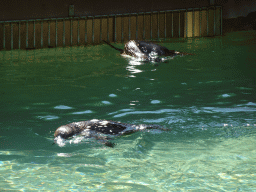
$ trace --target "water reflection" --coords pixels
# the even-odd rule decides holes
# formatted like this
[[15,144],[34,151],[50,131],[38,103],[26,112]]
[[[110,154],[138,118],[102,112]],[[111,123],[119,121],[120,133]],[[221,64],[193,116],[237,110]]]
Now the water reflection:
[[71,109],[73,108],[68,106],[62,105],[58,105],[60,106],[55,106],[54,109]]
[[[147,68],[150,64],[151,68],[150,66],[150,71],[156,71],[156,68],[152,69],[151,67],[153,66],[153,67],[157,65],[155,64],[154,64],[147,62],[139,60],[135,58],[129,58],[129,61],[127,66],[126,68],[127,72],[128,70],[131,74],[127,77],[134,78],[137,76],[134,74],[143,73],[141,72],[145,72],[147,71],[142,69],[145,68]],[[151,79],[149,80],[153,80],[155,79]]]
[[110,94],[109,97],[117,97],[117,95],[115,94]]
[[[144,65],[146,63],[136,58],[129,58],[129,62],[127,68],[126,66],[126,70],[127,70],[132,74],[134,74],[144,72],[144,70],[137,69],[136,66]],[[137,76],[131,75],[128,77],[135,77]]]
[[108,105],[113,104],[111,102],[107,101],[102,101],[102,103]]
[[94,113],[90,110],[85,110],[87,111],[74,112],[71,114],[79,114],[77,115],[83,114]]
[[157,100],[153,100],[152,99],[151,104],[157,104],[161,102],[162,101]]
[[47,120],[52,120],[57,119],[60,117],[53,115],[48,115],[44,116],[36,116],[40,119]]
[[142,65],[142,63],[138,62],[137,61],[134,65],[133,61],[130,61],[128,66],[126,68],[129,72],[130,70],[130,73],[134,74],[135,73],[139,73],[143,72],[143,70],[137,69],[136,68],[137,65]]
[[208,113],[219,112],[223,113],[236,112],[252,112],[256,111],[256,109],[255,108],[245,107],[240,107],[230,108],[226,108],[210,107],[203,107],[202,110],[203,108],[203,112]]
[[[115,115],[114,117],[122,117],[124,116],[134,114],[132,115],[136,114],[138,115],[139,114],[156,114],[169,113],[178,112],[181,110],[175,109],[159,109],[161,110],[151,111],[138,111],[126,112]],[[139,102],[137,101],[130,101],[133,102]]]

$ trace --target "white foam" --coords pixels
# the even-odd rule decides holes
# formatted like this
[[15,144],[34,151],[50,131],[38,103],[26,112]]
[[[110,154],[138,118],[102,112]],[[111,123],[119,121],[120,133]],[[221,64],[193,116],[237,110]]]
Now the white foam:
[[71,157],[72,155],[73,154],[63,153],[57,153],[57,156],[64,157]]
[[74,137],[74,139],[69,140],[69,143],[72,144],[72,143],[76,144],[80,143],[85,139],[82,137]]
[[54,139],[54,140],[57,145],[61,147],[64,147],[66,143],[64,142],[67,141],[59,136]]
[[101,125],[106,125],[110,122],[106,121],[103,121],[102,120]]

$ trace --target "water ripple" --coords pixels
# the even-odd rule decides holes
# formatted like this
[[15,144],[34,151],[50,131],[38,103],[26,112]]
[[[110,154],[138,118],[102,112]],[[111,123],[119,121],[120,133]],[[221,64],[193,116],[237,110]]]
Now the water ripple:
[[153,111],[136,111],[123,113],[113,116],[116,117],[122,117],[127,115],[136,114],[155,114],[168,113],[177,112],[180,110],[174,109],[159,109],[161,110]]
[[55,106],[54,109],[71,109],[73,108],[68,106],[62,105],[57,105],[59,106]]
[[87,111],[74,112],[71,114],[83,114],[94,113],[90,110],[85,110]]

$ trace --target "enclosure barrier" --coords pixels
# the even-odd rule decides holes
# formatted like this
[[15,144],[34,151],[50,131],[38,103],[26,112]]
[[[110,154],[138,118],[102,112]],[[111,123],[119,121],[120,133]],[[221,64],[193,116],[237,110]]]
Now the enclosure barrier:
[[176,37],[196,37],[222,35],[222,6],[212,6],[210,7],[187,9],[172,10],[153,12],[148,12],[125,14],[106,15],[77,17],[59,18],[26,20],[0,21],[0,49],[10,50],[15,49],[28,49],[54,47],[76,46],[88,44],[98,44],[103,40],[111,42],[123,42],[131,39],[148,40],[153,40],[166,39]]

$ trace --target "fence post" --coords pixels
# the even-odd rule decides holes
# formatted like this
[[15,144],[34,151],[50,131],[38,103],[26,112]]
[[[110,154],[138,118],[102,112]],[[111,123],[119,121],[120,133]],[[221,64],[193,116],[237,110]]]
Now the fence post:
[[145,13],[143,13],[143,41],[145,38]]
[[43,21],[41,21],[41,49],[43,46]]
[[165,35],[164,39],[166,40],[167,32],[166,26],[167,28],[166,23],[166,11],[163,13],[165,14],[164,17],[164,37]]
[[65,19],[63,19],[63,47],[65,47]]
[[77,33],[78,33],[77,36],[78,36],[77,39],[77,43],[79,46],[80,38],[80,33],[79,20],[81,18],[78,18],[78,22],[77,26],[78,24]]
[[94,16],[92,19],[92,41],[94,44]]
[[19,43],[18,41],[19,45],[19,50],[21,46],[20,31],[20,23],[19,21],[19,25],[18,29],[19,27],[18,31],[19,29],[19,33],[18,36],[19,34],[18,40],[19,38]]
[[55,28],[56,26],[55,32],[56,32],[55,36],[56,40],[55,38],[56,42],[56,48],[57,46],[57,32],[58,26],[57,28],[58,23],[56,18]]
[[28,48],[28,20],[26,23],[26,48]]
[[174,12],[172,10],[172,39],[174,35],[174,34],[173,25],[174,27],[173,20],[173,16]]
[[11,23],[11,50],[13,50],[13,23]]
[[151,41],[152,39],[152,28],[153,16],[153,12],[151,12],[151,23],[150,36]]
[[115,14],[114,23],[114,40],[116,43],[116,16]]
[[48,23],[48,46],[50,46],[50,24],[51,20],[49,20]]
[[35,20],[33,23],[33,48],[35,48]]
[[157,16],[157,37],[159,40],[159,21],[160,23],[159,19],[159,15],[160,13],[158,11]]
[[73,22],[71,18],[70,21],[70,46],[72,46],[72,42],[73,30],[73,26],[72,28]]
[[89,17],[86,17],[85,20],[85,43],[87,43],[87,18]]

